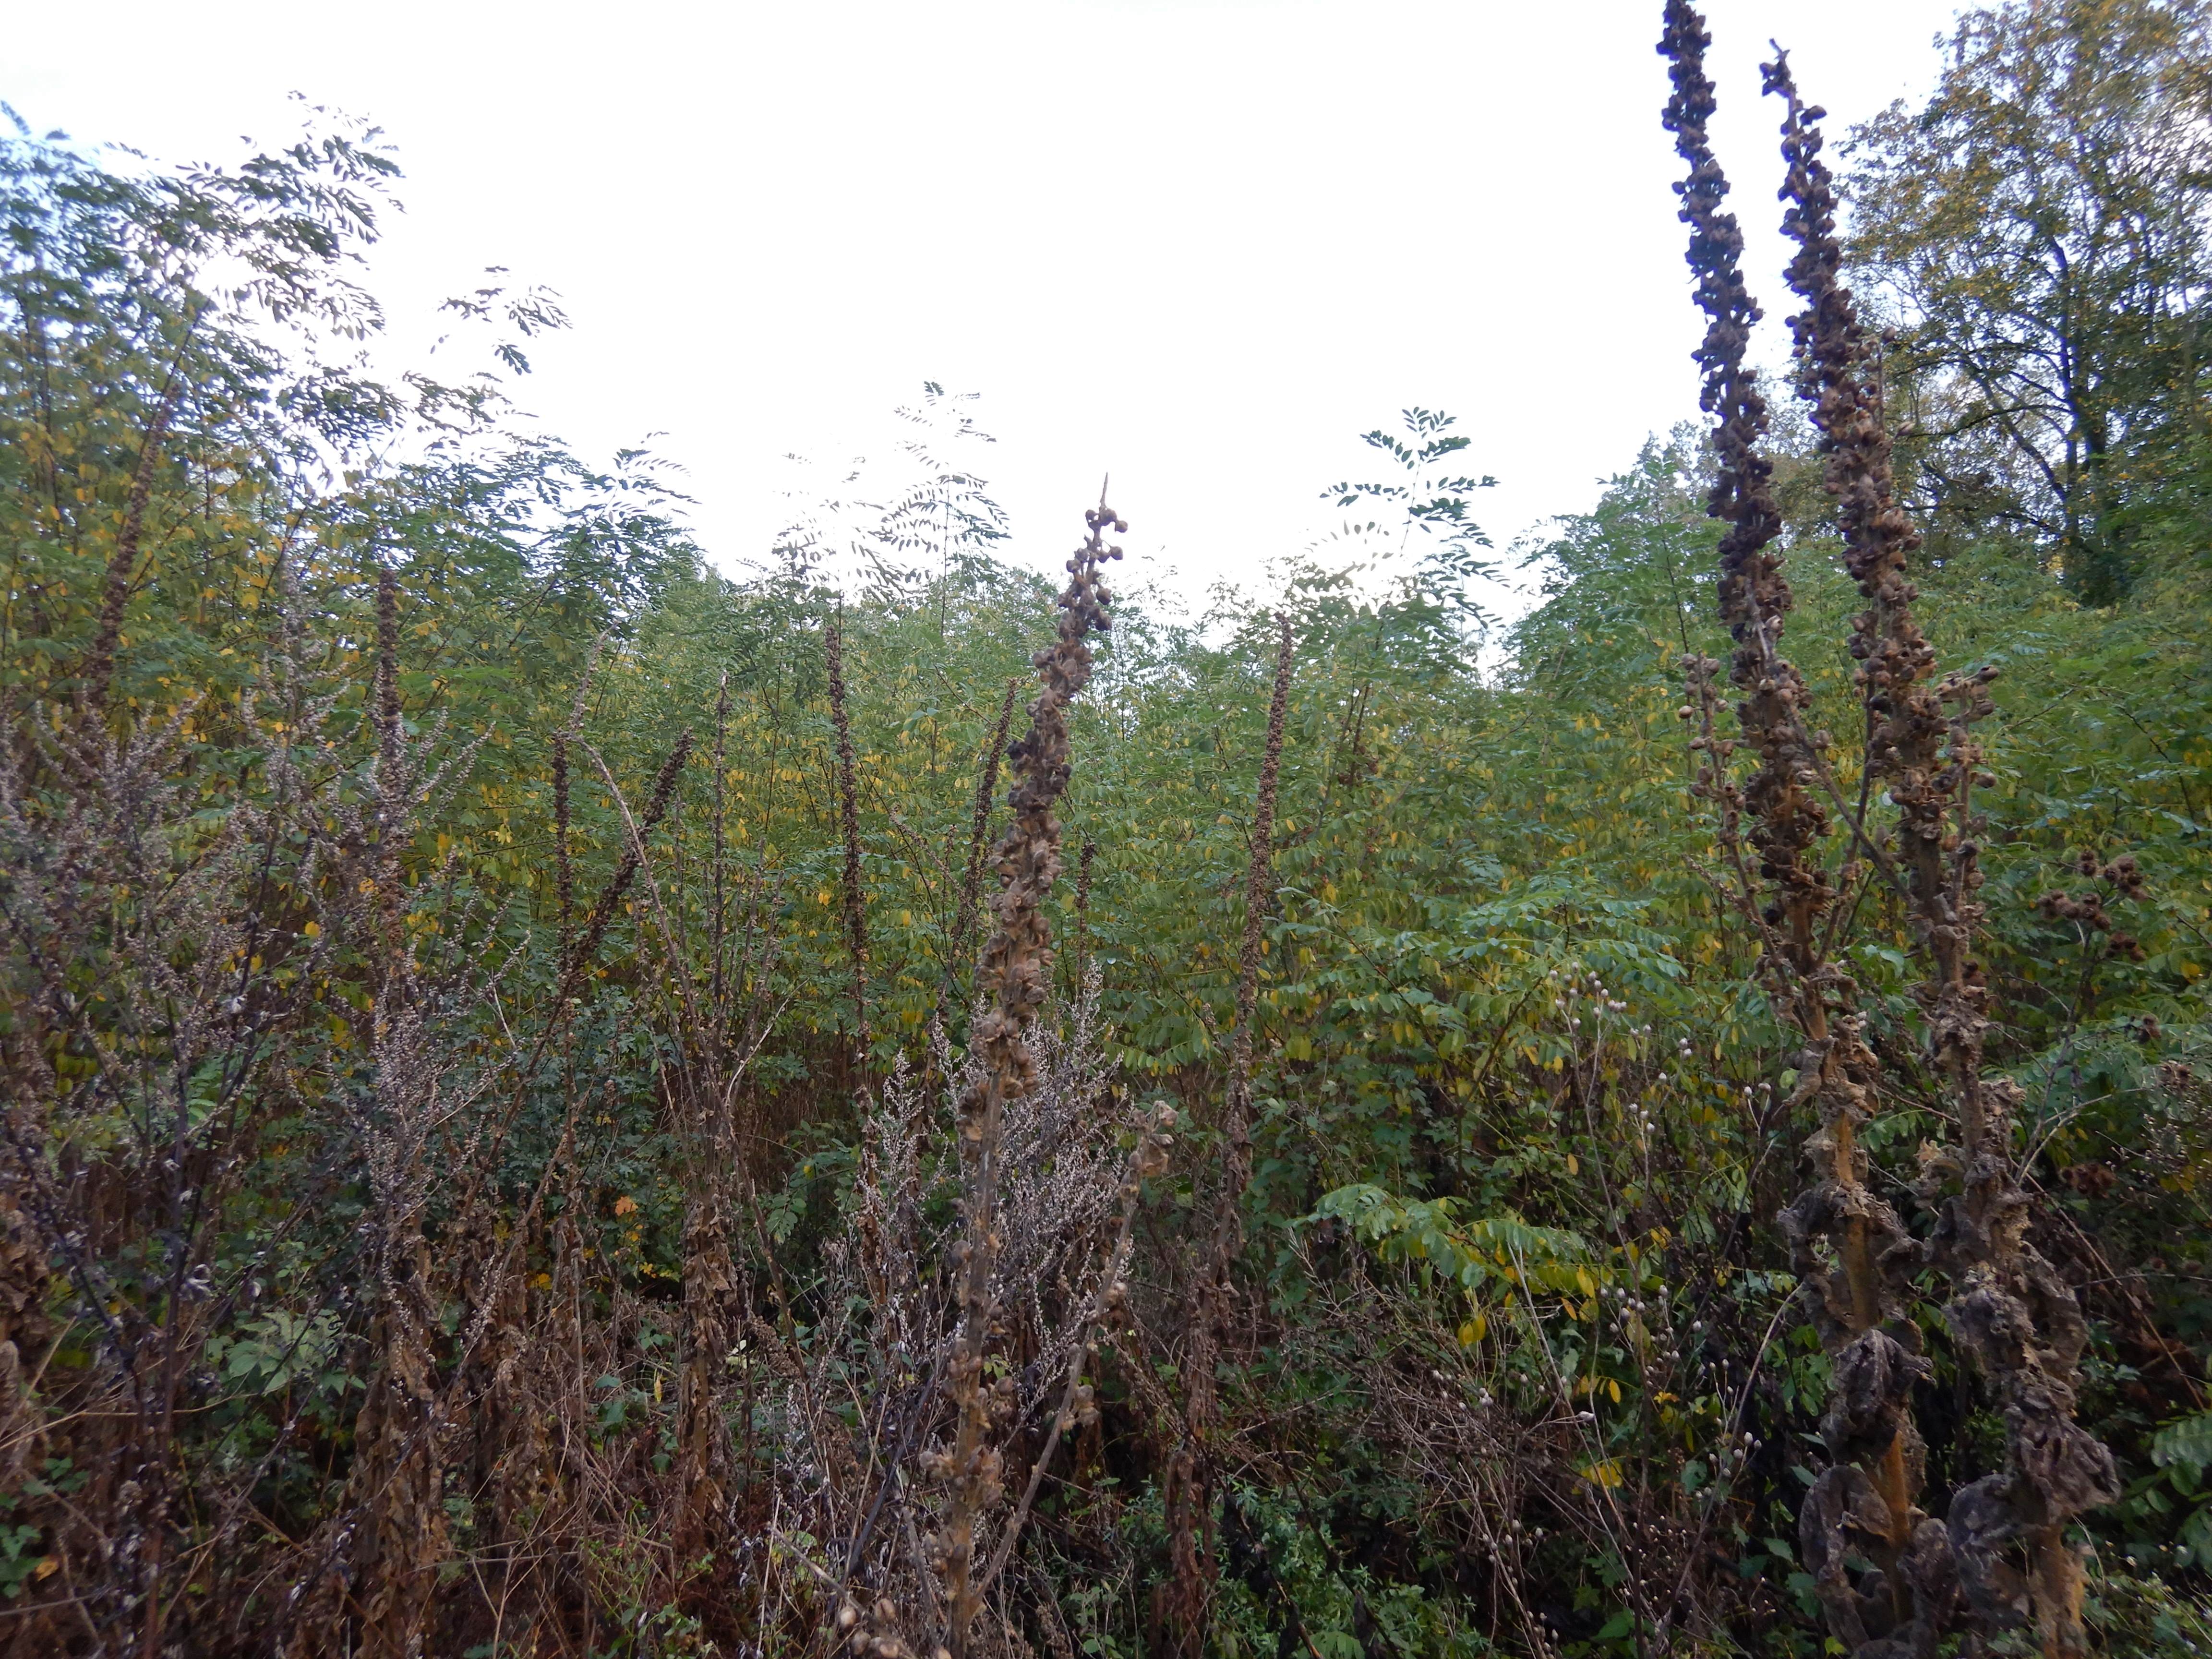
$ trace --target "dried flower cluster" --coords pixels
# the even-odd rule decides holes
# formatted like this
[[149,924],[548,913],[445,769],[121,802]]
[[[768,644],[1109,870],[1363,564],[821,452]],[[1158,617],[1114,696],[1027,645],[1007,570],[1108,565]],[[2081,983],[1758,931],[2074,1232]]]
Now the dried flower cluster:
[[959,1100],[959,1133],[967,1168],[964,1199],[966,1236],[955,1264],[962,1280],[961,1325],[947,1379],[959,1419],[945,1474],[954,1493],[939,1546],[947,1580],[947,1646],[957,1659],[981,1603],[974,1571],[976,1523],[1001,1496],[1000,1459],[989,1435],[995,1390],[986,1387],[982,1374],[995,1312],[994,1266],[999,1243],[995,1214],[1003,1121],[1008,1104],[1026,1098],[1036,1085],[1036,1061],[1027,1036],[1052,986],[1052,950],[1043,904],[1060,872],[1060,829],[1054,811],[1071,774],[1066,710],[1091,676],[1091,633],[1110,626],[1100,567],[1121,551],[1105,544],[1105,532],[1127,529],[1103,501],[1085,515],[1090,535],[1066,564],[1072,579],[1058,601],[1061,614],[1054,642],[1034,659],[1042,688],[1031,705],[1030,729],[1008,753],[1017,776],[1008,802],[1013,817],[997,849],[1001,889],[993,906],[997,926],[983,952],[977,988],[988,1004],[971,1036],[981,1071]]

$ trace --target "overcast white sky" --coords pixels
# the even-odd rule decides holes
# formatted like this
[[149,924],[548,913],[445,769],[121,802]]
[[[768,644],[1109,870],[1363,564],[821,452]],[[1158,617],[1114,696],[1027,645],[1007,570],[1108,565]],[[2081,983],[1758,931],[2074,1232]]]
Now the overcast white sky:
[[[981,394],[977,421],[1000,440],[979,465],[1013,516],[1017,558],[1056,566],[1108,471],[1132,556],[1192,593],[1219,576],[1264,591],[1268,562],[1304,549],[1339,516],[1316,497],[1334,480],[1370,474],[1358,435],[1415,403],[1458,414],[1471,471],[1498,476],[1482,516],[1500,546],[1553,514],[1583,508],[1646,435],[1694,411],[1693,314],[1673,200],[1656,0],[1509,5],[1498,0],[1030,0],[1022,4],[637,0],[623,5],[398,0],[380,5],[112,0],[91,13],[52,2],[16,8],[0,43],[0,93],[32,124],[179,159],[228,160],[295,129],[289,91],[378,120],[399,146],[407,215],[392,224],[371,275],[404,338],[428,337],[434,303],[495,264],[559,291],[574,328],[538,351],[521,401],[591,454],[645,438],[687,469],[702,543],[726,566],[759,555],[787,514],[789,451],[829,472],[889,444],[888,411],[931,380]],[[1759,100],[1756,64],[1771,34],[1791,48],[1801,84],[1844,125],[1930,84],[1948,0],[1714,0],[1717,137],[1753,239],[1751,282],[1769,304],[1768,351],[1784,349],[1773,105]]]

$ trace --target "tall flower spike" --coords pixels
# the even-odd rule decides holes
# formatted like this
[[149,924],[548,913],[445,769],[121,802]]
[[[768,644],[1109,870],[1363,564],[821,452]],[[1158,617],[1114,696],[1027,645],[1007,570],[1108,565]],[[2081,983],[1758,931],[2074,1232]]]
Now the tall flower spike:
[[1259,975],[1269,901],[1274,818],[1295,644],[1291,617],[1279,612],[1273,684],[1250,834],[1243,931],[1222,1131],[1221,1167],[1209,1243],[1193,1287],[1182,1370],[1187,1381],[1183,1432],[1163,1484],[1172,1573],[1158,1605],[1170,1635],[1169,1652],[1194,1654],[1203,1647],[1203,1617],[1218,1563],[1199,1547],[1199,1535],[1215,1480],[1213,1438],[1219,1417],[1215,1363],[1231,1312],[1231,1273],[1243,1243],[1242,1207],[1251,1177],[1251,1080]]
[[1000,1455],[988,1442],[993,1406],[981,1374],[992,1328],[998,1156],[1005,1109],[1035,1088],[1038,1066],[1027,1035],[1051,987],[1053,952],[1042,906],[1061,870],[1061,830],[1053,811],[1071,776],[1066,709],[1091,678],[1092,658],[1087,636],[1111,626],[1100,567],[1122,552],[1104,544],[1105,532],[1127,531],[1103,499],[1086,514],[1089,536],[1066,564],[1072,580],[1057,601],[1061,612],[1054,643],[1032,659],[1042,688],[1030,707],[1030,728],[1008,752],[1017,776],[1008,799],[1013,819],[998,845],[996,863],[1003,885],[993,906],[997,926],[983,952],[977,984],[990,1003],[974,1027],[973,1045],[983,1060],[979,1077],[957,1103],[964,1170],[965,1238],[956,1252],[961,1280],[961,1322],[948,1374],[959,1418],[954,1448],[944,1468],[953,1488],[942,1541],[950,1607],[946,1647],[960,1659],[981,1601],[975,1569],[975,1522],[1001,1496]]
[[2110,1451],[2073,1421],[2076,1365],[2087,1332],[2073,1291],[2023,1237],[2033,1205],[2012,1164],[2006,1118],[2016,1091],[2008,1082],[1982,1077],[1988,996],[1971,949],[1984,913],[1968,804],[1981,754],[1971,727],[1990,710],[1988,669],[1931,684],[1936,659],[1909,609],[1917,594],[1906,570],[1919,534],[1895,498],[1890,441],[1878,392],[1863,374],[1868,349],[1848,290],[1840,284],[1832,185],[1821,156],[1820,109],[1803,105],[1780,49],[1764,71],[1768,92],[1784,97],[1785,232],[1800,244],[1790,278],[1808,308],[1794,319],[1801,393],[1814,405],[1850,570],[1867,603],[1851,641],[1867,714],[1867,769],[1899,807],[1899,851],[1909,873],[1916,930],[1932,972],[1923,992],[1936,1063],[1959,1108],[1964,1158],[1933,1158],[1925,1184],[1931,1195],[1947,1173],[1959,1176],[1962,1189],[1945,1203],[1929,1254],[1954,1280],[1946,1322],[1997,1392],[2008,1431],[2005,1465],[1958,1492],[1948,1513],[1956,1578],[1971,1623],[1986,1638],[2033,1619],[2044,1654],[2062,1659],[2088,1651],[2081,1620],[2083,1558],[2063,1534],[2069,1520],[2119,1495]]
[[[1810,791],[1825,772],[1819,740],[1808,732],[1808,690],[1778,646],[1791,595],[1770,544],[1779,524],[1759,444],[1767,415],[1744,363],[1750,325],[1759,316],[1741,279],[1741,233],[1718,205],[1728,187],[1705,133],[1715,101],[1702,62],[1709,38],[1697,13],[1678,0],[1668,7],[1664,40],[1675,92],[1665,116],[1692,173],[1678,188],[1692,234],[1689,255],[1710,326],[1698,358],[1705,371],[1705,408],[1716,415],[1719,477],[1710,509],[1730,526],[1721,544],[1721,612],[1735,641],[1729,678],[1741,694],[1738,721],[1759,765],[1737,793],[1710,717],[1717,665],[1699,657],[1690,664],[1691,714],[1704,709],[1699,792],[1721,811],[1723,842],[1732,844],[1738,814],[1747,815],[1768,901],[1745,894],[1765,941],[1763,969],[1778,1011],[1802,1036],[1791,1107],[1817,1120],[1805,1149],[1814,1182],[1778,1218],[1801,1283],[1800,1301],[1834,1364],[1834,1385],[1822,1430],[1835,1462],[1808,1495],[1800,1518],[1806,1560],[1835,1636],[1867,1659],[1906,1632],[1932,1643],[1952,1603],[1945,1532],[1911,1507],[1920,1449],[1908,1416],[1911,1384],[1926,1371],[1918,1337],[1890,1282],[1911,1247],[1893,1210],[1869,1191],[1859,1131],[1879,1099],[1879,1073],[1850,978],[1829,959],[1816,925],[1834,894],[1816,853],[1829,818]],[[1852,1561],[1872,1562],[1855,1579]]]
[[843,665],[842,607],[829,617],[824,635],[825,657],[834,730],[837,800],[843,844],[842,894],[854,1001],[855,1030],[854,1064],[857,1093],[867,1095],[872,1038],[867,1011],[867,941],[854,758]]
[[[1890,1205],[1869,1192],[1860,1133],[1880,1104],[1879,1076],[1855,1012],[1856,988],[1837,967],[1823,965],[1839,1040],[1853,1052],[1839,1079],[1832,1060],[1820,1092],[1826,1179],[1799,1199],[1782,1218],[1816,1327],[1833,1358],[1835,1385],[1822,1427],[1834,1463],[1816,1482],[1800,1512],[1801,1544],[1833,1632],[1857,1652],[1899,1639],[1929,1649],[1949,1624],[1956,1598],[1956,1567],[1947,1528],[1915,1506],[1925,1455],[1911,1413],[1912,1384],[1928,1374],[1918,1328],[1908,1316],[1909,1278],[1920,1255]],[[1838,498],[1857,574],[1862,546],[1881,545],[1866,558],[1900,571],[1912,529],[1890,496],[1887,434],[1861,379],[1863,339],[1838,276],[1842,257],[1833,235],[1833,198],[1810,112],[1798,104],[1780,51],[1763,71],[1765,92],[1785,91],[1790,109],[1783,126],[1784,232],[1800,245],[1787,276],[1808,308],[1791,319],[1798,392],[1809,404],[1828,459],[1827,487]],[[1880,627],[1918,637],[1905,606],[1911,592],[1888,586]],[[1876,696],[1863,672],[1870,733],[1876,725]],[[1854,639],[1863,641],[1871,624],[1861,618]],[[1838,1264],[1826,1270],[1820,1244]]]
[[1782,523],[1771,489],[1771,464],[1759,450],[1768,428],[1767,407],[1745,362],[1751,331],[1761,314],[1741,278],[1742,235],[1735,217],[1721,208],[1729,187],[1705,131],[1717,101],[1702,59],[1711,40],[1700,15],[1684,0],[1668,0],[1660,52],[1668,59],[1673,93],[1662,118],[1691,171],[1674,189],[1683,198],[1680,216],[1692,229],[1687,255],[1709,328],[1694,357],[1705,372],[1700,406],[1717,419],[1712,438],[1718,467],[1707,511],[1729,526],[1720,544],[1720,610],[1735,644],[1729,680],[1745,696],[1737,714],[1760,763],[1744,789],[1744,804],[1754,819],[1750,838],[1761,854],[1760,873],[1777,890],[1766,918],[1796,972],[1809,969],[1815,921],[1834,896],[1825,873],[1807,852],[1828,830],[1826,813],[1808,789],[1818,766],[1800,715],[1808,701],[1802,678],[1779,653],[1781,632],[1794,599],[1778,558],[1768,550]]

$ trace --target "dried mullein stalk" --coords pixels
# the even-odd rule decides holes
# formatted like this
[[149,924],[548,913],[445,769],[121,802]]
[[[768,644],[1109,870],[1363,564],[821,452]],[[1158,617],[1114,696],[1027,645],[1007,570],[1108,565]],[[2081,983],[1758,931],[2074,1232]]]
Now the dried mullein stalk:
[[[1858,1136],[1878,1106],[1878,1078],[1855,1012],[1844,1021],[1858,1063],[1850,1067],[1860,1092],[1825,1124],[1835,1177],[1797,1201],[1786,1218],[1801,1273],[1811,1264],[1810,1241],[1825,1236],[1843,1266],[1814,1307],[1814,1319],[1835,1360],[1835,1385],[1823,1428],[1837,1464],[1821,1476],[1801,1511],[1801,1534],[1832,1629],[1854,1651],[1894,1637],[1926,1647],[1948,1626],[1955,1600],[1956,1571],[1947,1529],[1916,1507],[1924,1455],[1911,1413],[1911,1385],[1928,1372],[1918,1329],[1908,1315],[1909,1279],[1921,1256],[1891,1206],[1868,1192]],[[1787,275],[1807,308],[1791,319],[1798,389],[1821,436],[1827,490],[1837,499],[1851,566],[1873,607],[1855,626],[1855,653],[1873,636],[1888,641],[1877,666],[1859,675],[1869,740],[1866,778],[1885,775],[1883,722],[1896,697],[1906,697],[1933,660],[1908,609],[1914,593],[1902,576],[1904,555],[1917,537],[1891,491],[1888,434],[1863,374],[1864,351],[1849,293],[1838,282],[1842,254],[1834,236],[1834,198],[1810,112],[1798,104],[1784,55],[1765,69],[1766,90],[1785,93],[1790,107],[1784,126],[1785,231],[1799,246]],[[1856,990],[1832,966],[1838,1003],[1847,1006]],[[1854,1583],[1849,1564],[1856,1553],[1869,1567]]]
[[1710,322],[1695,358],[1705,370],[1700,406],[1717,421],[1712,437],[1717,468],[1707,511],[1729,526],[1720,543],[1720,611],[1735,643],[1729,680],[1744,696],[1737,711],[1746,739],[1759,761],[1742,794],[1753,822],[1750,837],[1761,855],[1760,875],[1776,891],[1765,919],[1790,965],[1802,975],[1810,964],[1815,922],[1834,896],[1822,868],[1806,854],[1827,832],[1827,815],[1811,792],[1820,763],[1800,718],[1808,696],[1801,675],[1780,653],[1780,635],[1794,600],[1778,556],[1769,549],[1782,524],[1771,489],[1771,464],[1759,449],[1769,423],[1766,408],[1744,356],[1759,313],[1741,277],[1742,234],[1735,218],[1721,207],[1729,187],[1705,133],[1716,97],[1702,66],[1707,36],[1701,16],[1683,0],[1669,0],[1661,52],[1669,58],[1674,92],[1662,116],[1691,173],[1674,187],[1684,200],[1680,216],[1692,228],[1687,259],[1697,278],[1697,298]]
[[1232,1262],[1242,1243],[1241,1206],[1251,1176],[1251,1079],[1259,971],[1269,902],[1274,817],[1294,647],[1290,617],[1280,616],[1269,710],[1254,811],[1245,892],[1246,911],[1241,944],[1224,1120],[1222,1176],[1215,1200],[1212,1236],[1196,1304],[1204,1312],[1194,1317],[1188,1413],[1194,1435],[1202,1437],[1215,1416],[1212,1358]]
[[1161,1610],[1181,1651],[1197,1650],[1212,1567],[1212,1546],[1201,1552],[1197,1532],[1211,1510],[1207,1446],[1218,1417],[1215,1364],[1227,1315],[1231,1268],[1243,1242],[1242,1206],[1251,1176],[1250,1128],[1253,1036],[1273,848],[1273,821],[1294,652],[1291,623],[1287,613],[1279,616],[1270,703],[1253,819],[1224,1110],[1222,1158],[1211,1227],[1191,1303],[1183,1370],[1188,1379],[1182,1443],[1174,1452],[1167,1485],[1172,1579]]
[[833,611],[824,633],[825,655],[835,735],[839,815],[843,843],[842,901],[852,975],[855,1024],[854,1067],[857,1091],[866,1094],[872,1037],[867,1014],[867,944],[855,769],[843,664],[842,614]]
[[376,650],[372,717],[378,744],[374,779],[379,805],[374,872],[386,960],[396,969],[403,961],[399,928],[401,902],[398,859],[401,817],[398,805],[407,789],[404,734],[398,681],[398,584],[396,574],[387,567],[380,568],[377,586]]
[[116,659],[127,605],[138,574],[137,568],[146,513],[166,434],[174,416],[184,389],[181,379],[173,373],[147,428],[113,550],[107,564],[95,632],[83,674],[85,709],[92,720],[105,718],[111,699]]
[[[1972,726],[1991,710],[1987,669],[1934,683],[1936,655],[1914,620],[1907,562],[1919,536],[1894,495],[1889,434],[1850,295],[1840,283],[1832,187],[1821,153],[1820,111],[1801,101],[1783,53],[1765,69],[1767,90],[1784,97],[1785,230],[1800,246],[1789,274],[1808,309],[1794,319],[1801,392],[1813,405],[1850,571],[1866,600],[1851,641],[1867,720],[1866,780],[1882,782],[1899,812],[1895,837],[1920,943],[1933,972],[1923,992],[1936,1062],[1959,1109],[1964,1158],[1932,1158],[1923,1183],[1931,1192],[1954,1162],[1963,1189],[1946,1203],[1928,1255],[1954,1281],[1946,1322],[1997,1391],[2008,1427],[2006,1465],[1954,1496],[1946,1530],[1919,1522],[1890,1578],[1914,1595],[1912,1641],[1931,1646],[1955,1586],[1979,1635],[1991,1636],[2033,1619],[2046,1655],[2083,1653],[2081,1556],[2063,1534],[2071,1518],[2118,1495],[2110,1452],[2072,1420],[2076,1364],[2087,1332],[2073,1293],[2023,1237],[2031,1204],[2013,1166],[2007,1116],[2018,1091],[2008,1082],[1982,1076],[1988,997],[1972,943],[1984,916],[1970,801],[1982,757]],[[1899,1243],[1888,1257],[1917,1265],[1921,1251]],[[1909,1530],[1891,1500],[1893,1534]],[[1838,1393],[1851,1379],[1838,1364]]]
[[1918,994],[1929,1015],[1930,1048],[1957,1109],[1961,1146],[1925,1154],[1920,1191],[1931,1200],[1948,1188],[1929,1255],[1952,1282],[1946,1323],[1996,1392],[2007,1430],[2004,1464],[1955,1494],[1948,1514],[1964,1597],[1977,1626],[1990,1633],[2033,1622],[2045,1655],[2067,1659],[2090,1650],[2081,1617],[2085,1558],[2065,1533],[2073,1518],[2117,1499],[2121,1491],[2111,1450],[2075,1421],[2078,1362],[2089,1334],[2073,1289],[2025,1237],[2035,1206],[2014,1163],[2010,1119],[2021,1092],[2010,1079],[1983,1075],[1989,994],[1972,941],[1984,917],[1970,799],[1983,757],[1972,727],[1992,711],[1988,671],[1946,677],[1935,690],[1949,713],[1936,787],[1949,812],[1939,827],[1943,884],[1916,892],[1917,928],[1932,975]]
[[1066,709],[1091,676],[1091,633],[1110,626],[1099,567],[1121,552],[1105,544],[1105,532],[1127,529],[1103,502],[1085,515],[1090,534],[1067,565],[1072,580],[1058,600],[1061,614],[1054,643],[1034,659],[1042,689],[1031,704],[1030,731],[1008,751],[1017,775],[1008,799],[1013,819],[996,849],[1001,889],[994,906],[996,927],[982,954],[978,989],[988,1003],[975,1024],[971,1048],[981,1059],[977,1074],[957,1103],[964,1176],[964,1237],[953,1254],[960,1285],[960,1324],[947,1376],[958,1418],[954,1448],[940,1463],[952,1492],[939,1547],[947,1582],[947,1645],[956,1659],[963,1653],[981,1598],[975,1567],[975,1524],[1001,1496],[1000,1457],[990,1434],[997,1389],[985,1387],[982,1370],[994,1323],[994,1270],[998,1243],[995,1212],[1002,1127],[1008,1105],[1027,1097],[1038,1080],[1030,1030],[1052,986],[1052,953],[1043,904],[1060,872],[1060,827],[1053,811],[1071,776]]
[[1275,811],[1294,654],[1294,639],[1290,616],[1279,616],[1279,636],[1252,825],[1229,1075],[1223,1194],[1217,1212],[1215,1260],[1217,1287],[1224,1287],[1229,1263],[1241,1241],[1240,1206],[1250,1178],[1251,1079],[1259,972],[1270,901]]
[[678,786],[690,751],[692,732],[684,730],[659,768],[646,808],[616,867],[586,920],[580,935],[568,952],[562,981],[564,995],[582,980],[642,865],[641,847],[673,805]]
[[560,960],[567,962],[573,945],[574,896],[572,842],[570,751],[580,739],[581,726],[602,641],[595,641],[578,684],[568,720],[553,737],[551,749],[551,781],[553,793],[556,901],[558,919],[557,945]]
[[[1763,966],[1778,1007],[1802,1037],[1791,1105],[1818,1120],[1805,1149],[1815,1181],[1779,1218],[1802,1286],[1801,1298],[1835,1366],[1835,1384],[1822,1431],[1835,1462],[1810,1493],[1800,1520],[1808,1562],[1832,1629],[1855,1651],[1916,1626],[1932,1641],[1948,1616],[1949,1553],[1941,1528],[1912,1507],[1922,1455],[1909,1415],[1911,1384],[1928,1370],[1898,1286],[1914,1251],[1893,1209],[1869,1189],[1861,1130],[1879,1103],[1879,1075],[1850,978],[1828,957],[1820,923],[1835,890],[1817,854],[1830,821],[1814,789],[1826,779],[1821,737],[1808,731],[1808,687],[1779,648],[1791,592],[1770,544],[1781,526],[1760,453],[1767,415],[1745,361],[1750,327],[1759,316],[1741,277],[1741,231],[1721,208],[1728,186],[1705,134],[1715,96],[1702,64],[1709,37],[1692,7],[1672,0],[1660,49],[1668,58],[1674,92],[1663,118],[1692,173],[1679,190],[1709,331],[1698,354],[1720,471],[1708,509],[1729,526],[1721,543],[1720,611],[1736,644],[1729,667],[1742,737],[1759,764],[1740,789],[1728,775],[1731,750],[1713,731],[1716,664],[1701,657],[1690,662],[1691,714],[1703,710],[1698,793],[1721,812],[1723,843],[1735,850],[1741,819],[1759,856],[1757,883],[1741,868],[1741,897],[1764,941]],[[1872,1565],[1855,1583],[1847,1567],[1855,1553]]]
[[1006,683],[998,718],[978,782],[968,856],[952,932],[947,975],[956,975],[966,955],[979,904],[988,822],[1020,683],[1018,677],[1010,677]]
[[437,1567],[449,1552],[442,1498],[444,1470],[435,1370],[440,1300],[425,1228],[439,1079],[402,930],[400,846],[416,768],[404,737],[398,681],[397,580],[386,568],[379,574],[376,654],[372,712],[378,750],[374,775],[377,833],[369,866],[383,969],[368,1044],[374,1060],[374,1114],[367,1139],[368,1176],[376,1222],[373,1256],[378,1290],[372,1375],[356,1426],[354,1485],[359,1512],[357,1554],[363,1651],[381,1659],[418,1659],[425,1649]]

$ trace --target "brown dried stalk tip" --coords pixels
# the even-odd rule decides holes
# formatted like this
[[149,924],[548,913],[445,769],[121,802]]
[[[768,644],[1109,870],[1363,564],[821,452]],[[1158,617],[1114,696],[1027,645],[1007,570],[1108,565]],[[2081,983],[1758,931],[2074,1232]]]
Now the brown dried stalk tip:
[[677,786],[690,751],[693,733],[687,728],[680,736],[658,772],[647,809],[638,823],[638,829],[595,903],[564,966],[562,989],[565,995],[587,969],[641,866],[640,846],[653,832],[673,804]]
[[975,1522],[1001,1496],[999,1454],[988,1443],[993,1403],[981,1376],[994,1310],[990,1288],[998,1243],[994,1226],[999,1144],[1006,1107],[1034,1090],[1038,1067],[1027,1034],[1051,987],[1053,952],[1042,906],[1060,872],[1060,827],[1053,811],[1071,774],[1066,708],[1091,678],[1092,658],[1087,636],[1111,626],[1099,567],[1122,552],[1104,544],[1104,532],[1127,528],[1103,501],[1085,515],[1090,535],[1067,563],[1072,580],[1057,601],[1061,613],[1054,644],[1033,658],[1042,688],[1030,706],[1030,728],[1009,752],[1017,776],[1008,799],[1013,819],[997,847],[996,864],[1003,884],[993,907],[997,926],[983,952],[978,981],[990,1005],[975,1025],[974,1045],[982,1061],[980,1076],[957,1103],[965,1166],[965,1237],[955,1254],[962,1280],[962,1320],[950,1368],[950,1386],[959,1413],[954,1449],[939,1465],[953,1489],[941,1542],[948,1587],[948,1647],[958,1659],[981,1601],[974,1566]]
[[1848,568],[1868,604],[1854,623],[1850,648],[1865,708],[1868,775],[1885,782],[1904,819],[1902,847],[1923,908],[1942,886],[1941,829],[1947,798],[1941,754],[1946,724],[1938,697],[1926,684],[1935,671],[1935,654],[1910,611],[1917,592],[1907,575],[1907,559],[1921,541],[1917,530],[1895,498],[1890,435],[1878,390],[1864,376],[1869,343],[1839,276],[1843,257],[1835,227],[1836,200],[1817,124],[1826,112],[1802,103],[1784,53],[1777,46],[1775,61],[1761,67],[1765,91],[1786,100],[1782,149],[1787,166],[1783,231],[1799,245],[1787,275],[1808,308],[1791,319],[1800,394],[1809,405],[1826,459],[1825,486],[1835,501]]

